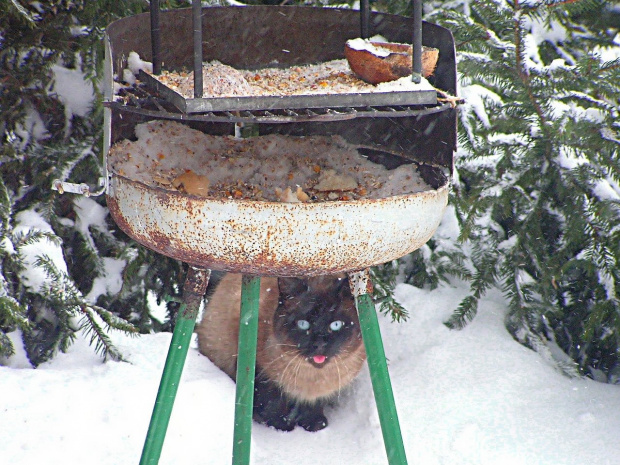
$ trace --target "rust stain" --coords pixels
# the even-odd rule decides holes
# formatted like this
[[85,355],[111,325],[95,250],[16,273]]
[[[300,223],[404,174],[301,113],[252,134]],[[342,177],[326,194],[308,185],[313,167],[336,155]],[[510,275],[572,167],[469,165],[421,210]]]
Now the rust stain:
[[[423,244],[437,227],[433,224],[417,224],[413,235],[403,230],[402,237],[393,233],[388,240],[382,225],[373,226],[374,212],[391,210],[414,217],[422,204],[432,205],[431,217],[426,223],[433,223],[433,216],[441,217],[440,206],[445,205],[436,191],[429,197],[379,199],[371,202],[339,202],[309,205],[305,204],[294,205],[269,202],[217,201],[190,198],[180,193],[155,189],[131,180],[115,178],[113,192],[118,192],[117,197],[108,195],[108,204],[112,216],[122,230],[142,245],[164,255],[198,267],[249,274],[279,276],[310,276],[358,270],[402,256]],[[221,210],[227,213],[219,219],[216,212]],[[153,220],[153,212],[161,220]]]
[[211,270],[201,267],[190,266],[187,274],[183,289],[184,293],[187,292],[201,296],[205,294],[208,284],[210,278]]
[[106,196],[106,202],[111,216],[123,232],[132,237],[133,237],[133,227],[126,221],[124,216],[121,212],[119,205],[115,198],[111,196]]
[[352,294],[357,297],[364,294],[373,295],[373,286],[369,271],[367,268],[362,270],[349,272],[349,283],[351,290]]

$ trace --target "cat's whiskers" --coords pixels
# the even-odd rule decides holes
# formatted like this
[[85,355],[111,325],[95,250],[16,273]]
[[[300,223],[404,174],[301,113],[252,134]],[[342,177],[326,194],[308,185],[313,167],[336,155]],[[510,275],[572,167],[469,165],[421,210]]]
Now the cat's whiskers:
[[297,389],[297,382],[300,369],[304,360],[303,361],[303,356],[298,362],[295,368],[294,383],[295,389]]
[[[342,386],[341,379],[341,374],[339,364],[339,359],[341,359],[340,355],[336,355],[333,359],[338,375],[338,388],[337,395],[338,399],[340,398],[340,394]],[[346,363],[345,366],[346,368]]]
[[290,360],[282,371],[281,376],[280,374],[280,378],[279,382],[281,386],[282,385],[284,384],[283,381],[285,375],[290,365],[297,359],[301,357],[302,356],[298,353]]
[[[356,373],[360,370],[358,369],[353,369],[353,371],[347,363],[347,361],[354,362],[358,361],[363,363],[366,359],[364,357],[357,354],[353,354],[349,353],[346,358],[342,356],[339,356],[340,360],[340,361],[344,366],[347,377],[349,377],[351,373]],[[342,388],[341,385],[340,388]]]
[[278,356],[268,363],[262,366],[264,370],[264,368],[268,368],[275,363],[280,362],[285,358],[290,356],[294,354],[298,355],[297,350],[288,350],[290,351],[285,351],[281,352]]
[[276,340],[272,340],[276,338],[269,337],[266,343],[265,347],[268,348],[284,347],[288,346],[293,347],[297,347],[297,344],[279,342]]
[[354,354],[356,355],[351,355],[350,358],[355,361],[357,361],[364,362],[366,359],[365,355],[359,354]]
[[292,344],[278,343],[279,344],[274,344],[269,347],[277,347],[284,346],[297,347],[297,345],[296,344]]

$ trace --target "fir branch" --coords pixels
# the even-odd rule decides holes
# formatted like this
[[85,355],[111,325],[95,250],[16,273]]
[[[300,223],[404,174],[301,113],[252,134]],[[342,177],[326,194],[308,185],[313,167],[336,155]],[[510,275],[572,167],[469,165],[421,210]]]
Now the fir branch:
[[134,336],[138,333],[138,329],[132,324],[120,318],[102,307],[94,305],[88,307],[93,310],[106,324],[108,329],[112,329],[119,330],[129,335]]
[[450,317],[444,324],[451,329],[462,329],[476,316],[478,309],[478,301],[480,300],[471,294],[463,299],[457,308]]
[[[13,331],[17,328],[23,331],[30,330],[30,325],[26,313],[26,309],[22,306],[13,298],[6,295],[0,296],[0,356],[9,357],[14,354],[14,349],[12,341],[6,334]],[[0,293],[4,290],[0,288]]]
[[[471,246],[468,254],[472,267],[470,295],[461,303],[447,323],[452,327],[462,327],[476,313],[478,299],[492,286],[500,285],[510,307],[505,323],[515,338],[574,374],[575,366],[597,378],[620,368],[620,329],[611,309],[617,308],[620,253],[620,157],[616,135],[620,78],[618,59],[604,63],[592,52],[593,46],[618,47],[613,41],[619,27],[603,17],[613,15],[605,1],[596,0],[528,2],[496,0],[470,3],[471,17],[462,19],[457,12],[436,12],[454,32],[458,50],[458,65],[464,88],[475,96],[485,95],[475,87],[483,87],[501,103],[492,107],[485,100],[462,105],[459,141],[462,154],[457,158],[459,184],[455,185],[453,202],[461,230],[459,239]],[[565,28],[562,41],[541,34],[529,37],[531,24],[539,28]],[[566,352],[575,362],[555,358],[554,344]],[[589,30],[601,24],[606,30]]]
[[[56,178],[88,183],[100,176],[100,159],[102,109],[98,87],[94,85],[95,99],[91,113],[85,117],[72,115],[51,89],[54,75],[49,69],[56,64],[82,71],[87,79],[94,80],[100,73],[104,55],[102,37],[106,26],[116,19],[143,12],[149,5],[142,0],[79,2],[64,2],[60,8],[56,3],[39,2],[35,9],[17,0],[0,0],[0,5],[8,14],[0,16],[0,30],[4,31],[0,56],[0,81],[4,85],[0,97],[0,221],[0,295],[12,299],[27,309],[28,325],[22,335],[28,357],[35,366],[67,348],[72,343],[79,328],[77,322],[80,315],[80,326],[87,330],[92,320],[99,324],[90,331],[104,351],[114,350],[101,336],[114,327],[133,334],[135,329],[129,322],[137,323],[141,332],[166,329],[168,323],[158,324],[150,316],[146,296],[150,291],[157,295],[178,293],[183,278],[180,263],[144,250],[123,275],[124,283],[119,295],[100,294],[96,306],[84,298],[92,287],[93,279],[104,273],[103,257],[119,258],[125,248],[136,247],[121,231],[95,227],[86,231],[75,221],[77,212],[70,196],[60,196],[50,190],[51,181]],[[34,266],[43,269],[46,275],[41,289],[33,289],[29,284],[23,248],[46,240],[62,245],[68,271],[48,259],[38,260]],[[14,234],[11,228],[16,216],[26,210],[32,210],[44,216],[52,231]],[[44,136],[38,139],[27,132],[26,115],[40,115],[37,128]],[[165,0],[161,7],[183,6],[186,2]],[[36,22],[36,29],[23,14],[25,10]],[[92,319],[85,318],[82,309],[91,309]],[[21,5],[25,6],[21,13],[15,9]],[[0,332],[13,329],[6,325]],[[76,27],[83,32],[75,34]]]
[[[540,122],[540,127],[544,134],[547,141],[551,138],[548,128],[547,119],[539,101],[533,90],[531,83],[531,78],[524,61],[523,54],[524,53],[522,40],[524,33],[522,22],[521,8],[519,0],[515,0],[514,30],[515,56],[515,65],[517,74],[519,77],[531,104],[535,110]],[[548,141],[545,145],[547,158],[551,156],[551,145]]]
[[6,335],[4,331],[0,329],[0,357],[10,357],[15,354],[14,346],[10,338]]
[[9,193],[4,182],[0,174],[0,239],[6,235],[9,228],[11,215],[12,211],[12,207],[10,198]]
[[12,241],[15,249],[19,249],[29,245],[38,244],[43,240],[46,240],[55,245],[59,247],[62,243],[61,239],[58,236],[51,232],[32,229],[24,233],[17,233],[12,236]]
[[48,255],[45,254],[37,256],[34,265],[43,269],[49,279],[49,283],[47,291],[60,301],[71,306],[77,306],[81,300],[81,294],[73,282],[67,274],[59,269],[54,261]]
[[90,338],[89,345],[95,345],[95,350],[104,360],[111,359],[114,361],[125,361],[122,355],[114,345],[104,329],[99,324],[91,307],[81,307],[81,311],[84,315],[79,325],[79,330],[83,332],[85,336]]
[[[95,351],[103,357],[115,360],[122,360],[122,356],[105,332],[111,328],[120,330],[133,335],[138,331],[133,325],[115,316],[104,308],[91,305],[85,300],[71,279],[63,272],[59,270],[49,257],[44,255],[37,258],[35,265],[43,267],[50,280],[50,284],[46,292],[54,304],[53,307],[58,315],[66,322],[73,316],[83,315],[77,329],[90,338],[90,345],[95,344]],[[106,325],[106,329],[100,326],[95,316],[100,317]],[[66,343],[62,349],[66,349]]]
[[573,4],[582,2],[582,0],[544,0],[543,4],[548,7],[555,7],[564,6],[568,4]]
[[10,5],[14,8],[17,13],[19,17],[25,19],[29,23],[31,27],[34,27],[36,23],[34,16],[19,3],[18,0],[10,0]]
[[373,284],[373,301],[380,306],[380,312],[391,315],[393,321],[399,322],[404,321],[408,318],[408,313],[406,309],[394,299],[393,292],[396,285],[396,277],[398,273],[399,265],[399,261],[393,261],[382,265],[371,267],[370,272]]
[[572,15],[578,15],[593,11],[600,8],[605,4],[600,0],[544,0],[541,5],[552,10],[554,9],[566,11]]
[[23,306],[19,304],[17,300],[10,296],[6,295],[0,297],[0,328],[10,328],[17,327],[23,330],[28,329],[30,324],[26,314],[27,309]]

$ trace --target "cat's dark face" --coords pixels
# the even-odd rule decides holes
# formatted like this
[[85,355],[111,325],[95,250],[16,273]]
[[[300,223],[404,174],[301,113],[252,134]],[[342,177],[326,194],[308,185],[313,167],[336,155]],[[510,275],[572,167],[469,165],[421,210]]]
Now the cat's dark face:
[[309,278],[279,278],[279,303],[274,319],[274,332],[279,342],[286,347],[295,347],[301,355],[316,367],[325,366],[333,357],[357,348],[362,342],[358,319],[354,300],[346,277],[325,276]]

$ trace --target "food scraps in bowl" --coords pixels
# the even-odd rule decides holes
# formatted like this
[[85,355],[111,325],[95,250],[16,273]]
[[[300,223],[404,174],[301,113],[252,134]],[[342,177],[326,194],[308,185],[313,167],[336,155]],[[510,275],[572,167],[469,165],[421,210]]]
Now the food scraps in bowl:
[[177,122],[154,120],[136,126],[136,141],[120,140],[112,146],[108,155],[108,166],[111,172],[151,186],[204,198],[285,202],[303,202],[340,201],[383,198],[420,192],[432,189],[422,178],[415,163],[400,157],[401,163],[392,170],[373,162],[340,136],[294,136],[274,134],[243,139],[226,136],[208,135]]

